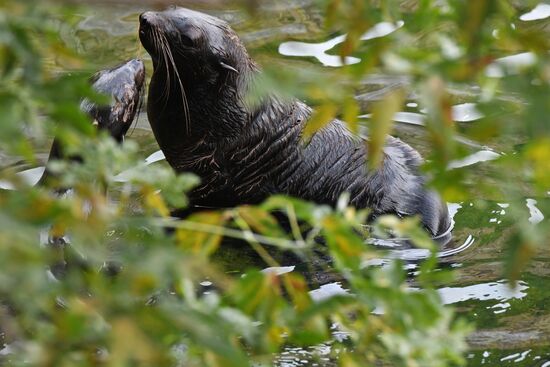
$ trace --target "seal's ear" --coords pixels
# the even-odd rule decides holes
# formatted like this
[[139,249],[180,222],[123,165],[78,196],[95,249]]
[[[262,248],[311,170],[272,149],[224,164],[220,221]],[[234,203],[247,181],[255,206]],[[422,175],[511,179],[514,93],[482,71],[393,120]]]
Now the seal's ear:
[[219,64],[222,68],[236,73],[239,74],[239,71],[230,65],[222,61],[220,61]]

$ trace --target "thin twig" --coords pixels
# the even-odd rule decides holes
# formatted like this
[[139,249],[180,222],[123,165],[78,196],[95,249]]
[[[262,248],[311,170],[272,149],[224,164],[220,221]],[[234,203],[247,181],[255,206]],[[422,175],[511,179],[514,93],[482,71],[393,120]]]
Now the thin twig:
[[227,237],[249,241],[252,239],[257,242],[264,245],[274,246],[282,249],[295,250],[299,249],[302,250],[310,246],[300,241],[295,241],[291,240],[265,236],[256,234],[250,231],[244,232],[240,230],[233,229],[220,226],[184,220],[170,220],[159,218],[157,219],[153,219],[153,224],[163,227],[179,229],[183,229],[191,231],[222,235]]

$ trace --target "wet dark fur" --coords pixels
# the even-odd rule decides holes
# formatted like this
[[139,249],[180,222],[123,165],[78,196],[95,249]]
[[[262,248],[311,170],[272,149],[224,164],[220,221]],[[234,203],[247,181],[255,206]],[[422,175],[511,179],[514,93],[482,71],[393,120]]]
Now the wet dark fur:
[[348,130],[343,122],[335,119],[326,127],[316,133],[308,143],[302,139],[302,132],[312,110],[298,100],[286,101],[273,96],[266,98],[260,106],[253,107],[244,102],[252,79],[258,70],[233,30],[220,19],[182,8],[160,12],[147,12],[140,16],[140,40],[152,57],[155,70],[149,87],[148,116],[156,138],[170,165],[178,172],[190,171],[200,176],[203,184],[191,193],[192,204],[203,206],[222,207],[248,203],[258,203],[271,194],[285,194],[334,206],[342,192],[349,192],[352,204],[358,208],[371,207],[374,216],[387,213],[403,216],[420,215],[424,225],[434,237],[448,230],[449,220],[446,206],[437,195],[425,189],[425,179],[419,172],[421,158],[415,150],[396,138],[388,137],[382,165],[377,171],[369,171],[366,164],[367,154],[364,142]]

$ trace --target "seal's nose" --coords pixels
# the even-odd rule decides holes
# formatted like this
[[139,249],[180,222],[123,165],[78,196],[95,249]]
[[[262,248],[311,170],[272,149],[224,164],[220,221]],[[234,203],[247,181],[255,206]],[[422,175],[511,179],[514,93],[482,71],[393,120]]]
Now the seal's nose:
[[150,12],[143,12],[145,13],[141,13],[139,17],[140,25],[142,25],[147,22],[148,13]]
[[142,60],[137,58],[133,58],[135,59],[131,59],[129,62],[135,69],[139,69],[143,68],[144,64]]
[[156,24],[155,23],[159,17],[158,13],[150,11],[148,11],[143,13],[139,15],[140,26],[152,25]]
[[140,13],[139,19],[140,25],[139,30],[140,36],[145,36],[147,32],[151,29],[153,25],[153,21],[155,17],[155,13],[149,11],[141,14]]

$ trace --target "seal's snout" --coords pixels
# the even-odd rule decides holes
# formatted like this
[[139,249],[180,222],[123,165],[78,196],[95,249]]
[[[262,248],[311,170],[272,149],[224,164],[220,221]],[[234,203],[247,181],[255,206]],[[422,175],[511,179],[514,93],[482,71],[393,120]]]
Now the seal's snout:
[[141,13],[139,17],[140,26],[143,27],[144,25],[148,25],[149,21],[149,19],[151,12],[143,12],[145,13]]
[[150,11],[149,11],[142,13],[139,17],[140,25],[140,29],[146,29],[158,25],[159,21],[159,17],[158,13]]
[[146,49],[151,53],[154,49],[154,43],[152,39],[152,35],[154,28],[158,26],[159,22],[159,16],[154,12],[148,11],[140,14],[139,19],[140,24],[139,31],[139,37],[141,42]]
[[134,58],[136,59],[131,59],[129,62],[134,68],[139,69],[143,68],[143,61],[140,59]]
[[158,25],[159,20],[158,19],[158,15],[154,12],[149,11],[141,14],[140,14],[139,18],[140,26],[139,30],[140,36],[146,36],[149,31],[157,25]]

